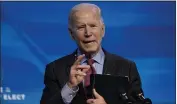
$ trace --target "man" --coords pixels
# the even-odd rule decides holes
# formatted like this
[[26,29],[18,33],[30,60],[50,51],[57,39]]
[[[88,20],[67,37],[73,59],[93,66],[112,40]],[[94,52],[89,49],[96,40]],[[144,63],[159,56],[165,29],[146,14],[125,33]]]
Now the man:
[[[76,104],[107,104],[104,98],[94,89],[93,93],[95,97],[94,99],[87,99],[84,89],[87,81],[86,77],[89,71],[94,67],[96,74],[107,74],[127,76],[129,77],[130,85],[130,90],[137,89],[137,88],[141,89],[141,83],[137,69],[135,63],[116,55],[109,53],[102,48],[101,43],[103,37],[105,32],[105,26],[101,15],[101,11],[99,7],[93,4],[86,3],[82,3],[73,7],[69,16],[69,29],[70,35],[77,45],[78,49],[73,53],[69,55],[63,57],[52,62],[46,66],[45,78],[44,80],[45,86],[41,100],[41,104],[71,104],[69,103]],[[94,61],[93,66],[87,64],[87,60],[89,60],[89,56]]]

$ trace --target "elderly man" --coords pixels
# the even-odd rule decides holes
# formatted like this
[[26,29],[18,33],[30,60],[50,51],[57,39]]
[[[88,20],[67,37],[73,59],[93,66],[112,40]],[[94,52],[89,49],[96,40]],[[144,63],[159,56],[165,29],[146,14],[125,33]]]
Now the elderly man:
[[[41,104],[71,104],[69,103],[76,104],[106,104],[107,102],[94,88],[93,93],[96,98],[87,98],[84,90],[89,84],[89,78],[87,77],[90,72],[98,74],[107,74],[127,76],[129,77],[130,85],[130,90],[137,89],[141,89],[141,83],[139,75],[134,62],[128,60],[116,55],[109,53],[102,48],[101,43],[103,37],[105,32],[105,26],[101,15],[101,11],[99,7],[93,4],[86,3],[82,3],[73,7],[69,16],[69,27],[68,29],[72,38],[77,44],[78,48],[75,52],[69,55],[63,57],[52,62],[46,66],[45,78],[44,80],[45,86],[41,100]],[[93,63],[89,62],[93,65],[88,64],[89,60],[92,60]],[[91,66],[93,70],[91,72]]]

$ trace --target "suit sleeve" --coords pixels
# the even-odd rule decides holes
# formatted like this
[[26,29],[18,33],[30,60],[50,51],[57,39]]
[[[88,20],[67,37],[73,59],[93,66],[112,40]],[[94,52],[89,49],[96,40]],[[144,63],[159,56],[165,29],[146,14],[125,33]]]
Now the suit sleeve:
[[130,81],[130,87],[129,94],[131,95],[136,92],[140,92],[143,93],[141,79],[138,71],[135,63],[133,62],[131,62],[130,67],[129,75]]
[[46,67],[45,76],[44,74],[44,79],[45,89],[44,87],[43,92],[40,102],[40,104],[64,104],[64,103],[61,96],[61,87],[59,83],[56,79],[56,75],[55,77],[53,70],[54,70],[54,63],[50,63],[52,64],[48,64]]

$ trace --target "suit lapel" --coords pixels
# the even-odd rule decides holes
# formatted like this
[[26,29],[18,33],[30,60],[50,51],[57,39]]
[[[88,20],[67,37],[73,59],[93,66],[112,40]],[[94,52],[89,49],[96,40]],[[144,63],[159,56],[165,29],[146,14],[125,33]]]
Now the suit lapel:
[[103,49],[103,50],[105,54],[105,58],[103,68],[103,74],[105,75],[107,75],[112,74],[110,75],[114,74],[115,70],[116,66],[115,68],[115,62],[113,57],[112,59],[112,55]]
[[72,66],[75,61],[77,57],[76,55],[76,51],[74,52],[70,55],[66,61],[67,62],[67,66],[66,70],[67,72],[67,76],[69,76],[71,66]]

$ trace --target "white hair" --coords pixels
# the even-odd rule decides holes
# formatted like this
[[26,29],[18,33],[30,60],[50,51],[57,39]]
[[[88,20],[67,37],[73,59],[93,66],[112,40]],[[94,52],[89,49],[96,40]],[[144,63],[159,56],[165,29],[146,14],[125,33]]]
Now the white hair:
[[78,4],[73,7],[70,12],[68,20],[68,24],[69,28],[72,28],[73,20],[73,15],[78,11],[82,10],[82,8],[92,7],[98,11],[98,15],[100,19],[100,23],[104,24],[103,18],[102,17],[101,10],[97,5],[89,3],[80,3],[82,4]]

